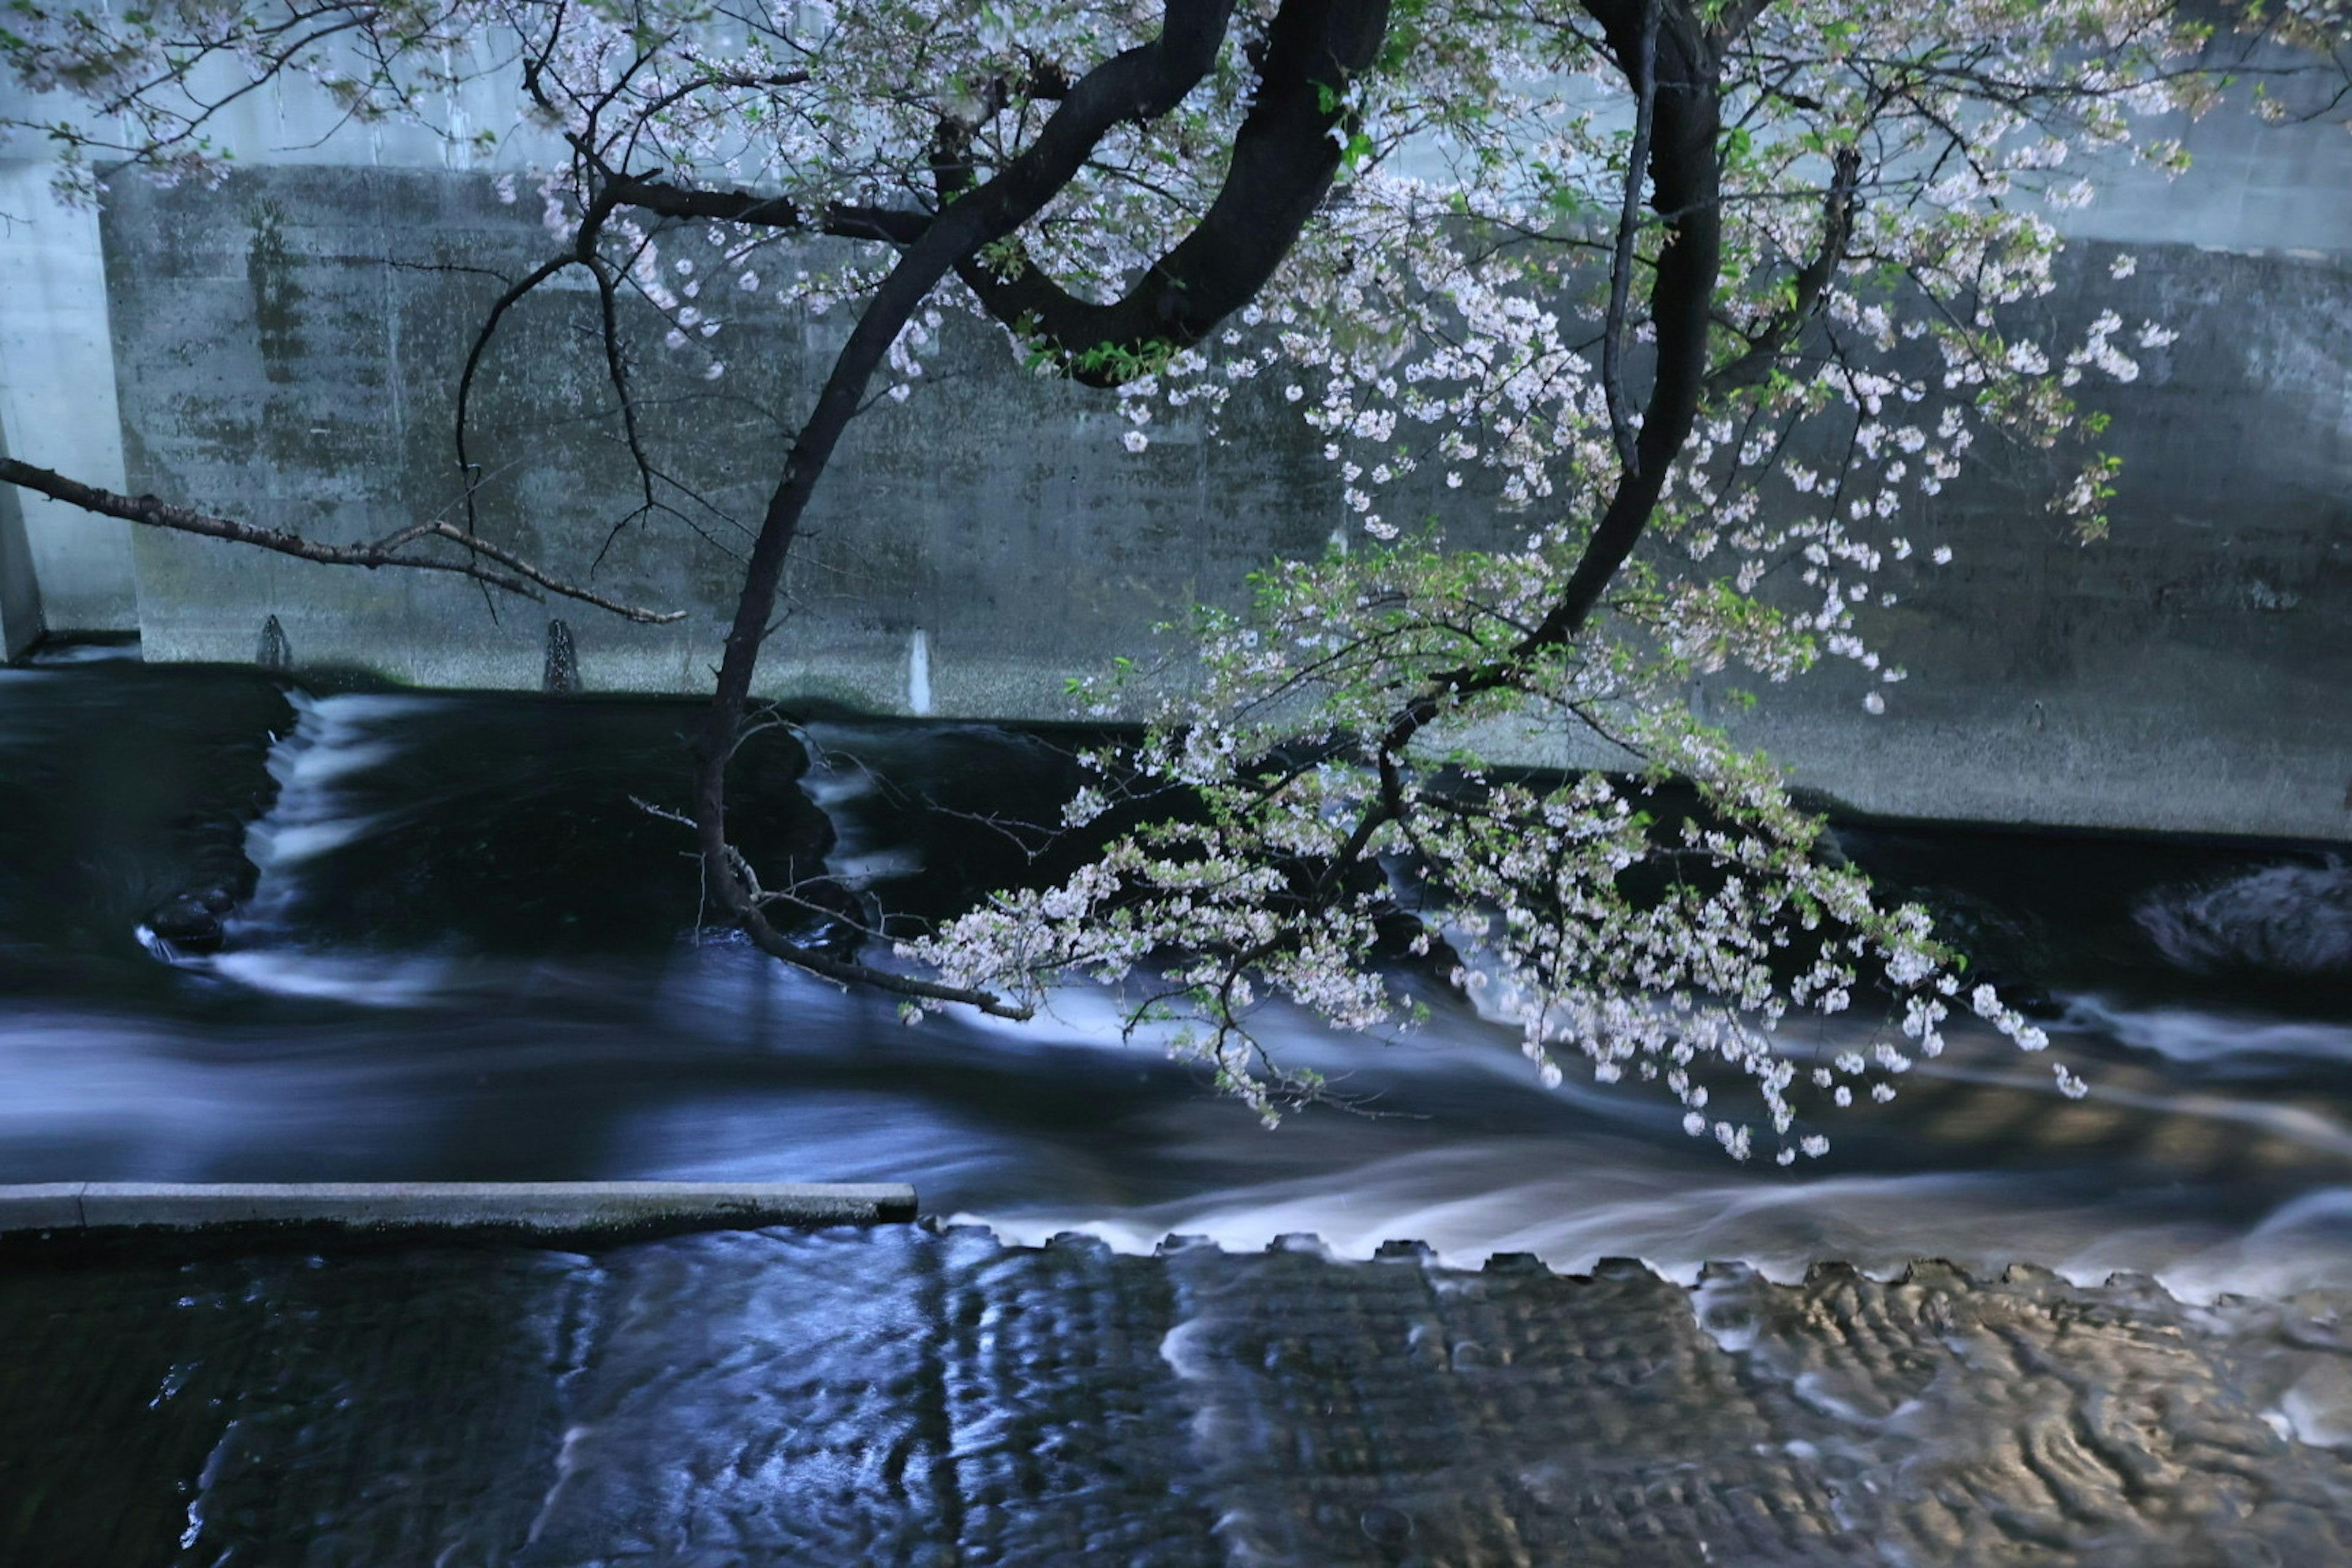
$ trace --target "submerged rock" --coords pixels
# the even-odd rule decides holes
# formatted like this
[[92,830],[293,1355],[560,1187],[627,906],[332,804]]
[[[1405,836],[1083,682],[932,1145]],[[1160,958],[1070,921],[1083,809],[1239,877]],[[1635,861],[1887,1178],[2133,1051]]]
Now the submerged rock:
[[229,890],[216,886],[178,894],[149,912],[144,923],[151,932],[184,953],[206,954],[219,951],[224,942],[226,918],[236,903]]

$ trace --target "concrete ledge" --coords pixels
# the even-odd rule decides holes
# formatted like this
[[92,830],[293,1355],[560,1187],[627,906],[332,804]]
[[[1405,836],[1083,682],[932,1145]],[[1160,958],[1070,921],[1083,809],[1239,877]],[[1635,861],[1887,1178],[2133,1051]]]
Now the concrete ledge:
[[200,1234],[269,1230],[474,1233],[544,1237],[615,1237],[696,1230],[910,1222],[917,1215],[915,1189],[904,1184],[821,1184],[603,1182],[599,1183],[245,1184],[198,1184],[99,1183],[0,1185],[0,1237],[42,1234],[99,1237],[142,1233]]

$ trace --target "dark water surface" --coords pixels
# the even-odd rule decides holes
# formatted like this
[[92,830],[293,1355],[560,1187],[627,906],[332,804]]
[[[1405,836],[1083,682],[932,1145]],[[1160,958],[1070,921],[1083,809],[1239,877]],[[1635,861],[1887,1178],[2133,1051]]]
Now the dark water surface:
[[[703,931],[686,830],[636,804],[677,805],[690,703],[288,690],[259,674],[114,660],[0,671],[0,1181],[659,1178],[913,1181],[934,1215],[991,1228],[688,1238],[585,1257],[506,1248],[0,1262],[0,1561],[44,1563],[2329,1563],[2352,1549],[2352,870],[2334,849],[1847,825],[1844,850],[1935,908],[2094,1086],[2075,1103],[2002,1042],[1966,1031],[1895,1100],[1826,1124],[1832,1152],[1795,1171],[1735,1165],[1638,1091],[1536,1084],[1509,1032],[1425,979],[1432,1023],[1388,1044],[1273,1018],[1281,1048],[1340,1078],[1372,1114],[1299,1113],[1273,1133],[1117,1024],[1117,999],[1082,986],[1031,1026],[949,1017],[906,1028],[886,999],[837,990]],[[1052,816],[1071,780],[1066,735],[845,721],[747,746],[733,826],[771,878],[821,872],[898,921],[949,914],[977,889],[1034,874],[1018,823]],[[1869,1033],[1845,1017],[1795,1038],[1832,1054]],[[1392,1237],[1435,1249],[1353,1265]],[[1143,1258],[1171,1232],[1221,1243]]]
[[[841,991],[697,929],[698,892],[685,830],[634,804],[677,805],[692,703],[466,695],[307,695],[244,670],[149,668],[127,660],[0,673],[0,1180],[908,1179],[937,1215],[982,1219],[1013,1240],[1083,1229],[1136,1251],[1177,1230],[1255,1248],[1279,1233],[1315,1232],[1345,1256],[1409,1237],[1471,1266],[1496,1250],[1534,1251],[1561,1268],[1631,1255],[1685,1279],[1707,1258],[1743,1258],[1788,1278],[1832,1256],[1879,1269],[1933,1255],[1986,1272],[2023,1260],[2087,1281],[2136,1268],[2192,1298],[2352,1284],[2352,869],[2328,850],[1872,826],[1841,830],[1849,854],[1937,906],[1987,973],[2034,1005],[2094,1089],[2078,1104],[2054,1096],[2042,1064],[1967,1030],[1895,1102],[1822,1123],[1832,1152],[1796,1172],[1732,1164],[1639,1091],[1535,1084],[1510,1035],[1436,986],[1430,1026],[1385,1045],[1274,1019],[1281,1047],[1335,1074],[1378,1115],[1304,1112],[1271,1134],[1146,1042],[1119,1039],[1114,998],[1081,987],[1030,1026],[948,1017],[906,1028],[887,999]],[[747,747],[733,829],[768,872],[826,870],[899,919],[950,913],[976,889],[1031,873],[1013,822],[1051,816],[1072,775],[1062,738],[976,725],[819,722],[814,765],[782,731]],[[173,952],[145,924],[188,895],[234,900],[218,952]],[[1797,1033],[1798,1046],[1833,1053],[1872,1028],[1862,1017]]]

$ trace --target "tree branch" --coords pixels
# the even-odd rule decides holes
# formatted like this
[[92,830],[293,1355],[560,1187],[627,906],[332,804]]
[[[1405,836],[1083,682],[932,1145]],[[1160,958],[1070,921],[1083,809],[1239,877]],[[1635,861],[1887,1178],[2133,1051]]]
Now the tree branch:
[[604,187],[614,205],[626,206],[673,218],[698,219],[850,238],[877,240],[904,247],[918,241],[934,220],[930,214],[901,209],[832,205],[810,213],[786,196],[759,196],[744,191],[694,190],[658,180],[622,176]]
[[1263,288],[1329,190],[1343,151],[1335,133],[1351,120],[1343,99],[1349,81],[1371,67],[1387,29],[1388,0],[1286,0],[1268,26],[1255,102],[1236,133],[1227,176],[1202,221],[1115,302],[1098,305],[1063,289],[1024,255],[1000,272],[972,255],[959,260],[957,273],[996,320],[1042,343],[1072,378],[1089,385],[1116,385],[1123,373],[1087,351],[1115,346],[1134,355],[1153,348],[1181,349],[1200,342]]
[[1815,313],[1851,238],[1862,156],[1857,147],[1841,147],[1833,157],[1832,180],[1824,195],[1822,239],[1814,256],[1795,277],[1790,305],[1750,338],[1748,350],[1707,374],[1707,391],[1718,394],[1747,386],[1764,377],[1780,356]]
[[1370,752],[1382,778],[1382,800],[1367,810],[1316,889],[1318,900],[1335,897],[1383,825],[1402,816],[1403,802],[1393,780],[1399,759],[1420,731],[1465,697],[1517,684],[1536,657],[1571,642],[1581,631],[1654,512],[1671,464],[1689,437],[1706,384],[1708,335],[1721,251],[1719,58],[1690,7],[1664,0],[1584,0],[1629,79],[1637,81],[1646,54],[1657,73],[1648,158],[1653,205],[1666,231],[1649,297],[1657,348],[1656,368],[1633,453],[1568,582],[1542,621],[1502,657],[1434,675],[1397,713]]
[[1640,460],[1623,384],[1623,344],[1640,215],[1641,195],[1645,179],[1654,117],[1656,47],[1662,0],[1641,0],[1643,12],[1641,41],[1634,78],[1637,98],[1635,120],[1612,258],[1611,285],[1602,337],[1602,383],[1608,415],[1620,464],[1627,474],[1638,473]]
[[[551,594],[587,604],[640,624],[665,624],[685,619],[686,611],[663,613],[623,604],[548,574],[523,558],[440,520],[414,525],[376,544],[331,545],[168,503],[152,495],[130,497],[89,485],[16,459],[0,458],[0,479],[88,511],[143,525],[251,545],[319,563],[374,568],[387,566],[452,573],[538,602]],[[399,554],[409,542],[426,538],[445,539],[467,552],[465,559],[444,560]]]
[[[1653,205],[1667,235],[1654,268],[1650,302],[1657,351],[1655,373],[1635,447],[1637,463],[1623,470],[1575,569],[1543,621],[1502,658],[1439,674],[1399,715],[1380,743],[1383,751],[1399,752],[1430,721],[1463,697],[1508,685],[1527,661],[1549,648],[1564,646],[1579,635],[1655,510],[1669,468],[1689,437],[1706,384],[1708,334],[1721,249],[1718,59],[1690,8],[1677,3],[1663,19],[1654,60],[1659,74],[1649,158]],[[1632,75],[1644,47],[1644,0],[1587,0],[1586,9],[1601,24],[1622,68]]]
[[1234,0],[1167,0],[1160,36],[1097,65],[1075,84],[1032,144],[989,182],[944,209],[898,260],[863,310],[799,435],[767,508],[747,566],[710,708],[694,743],[697,764],[694,813],[707,882],[718,904],[764,952],[822,973],[835,961],[815,962],[772,930],[737,864],[726,835],[725,773],[748,700],[761,647],[769,632],[789,550],[815,487],[894,340],[949,272],[1040,213],[1078,174],[1102,137],[1120,123],[1169,114],[1213,68],[1228,25]]

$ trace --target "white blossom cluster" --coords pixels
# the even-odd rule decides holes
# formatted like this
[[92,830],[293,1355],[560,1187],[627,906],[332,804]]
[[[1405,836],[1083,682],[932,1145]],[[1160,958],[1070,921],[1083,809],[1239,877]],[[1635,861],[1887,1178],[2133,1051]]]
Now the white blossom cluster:
[[[1201,616],[1202,685],[1162,711],[1148,742],[1104,766],[1071,818],[1090,821],[1118,795],[1181,792],[1197,811],[1113,843],[1116,880],[1008,898],[905,950],[962,984],[1048,984],[1066,950],[1104,980],[1151,974],[1224,1083],[1270,1116],[1289,1086],[1248,1035],[1248,1007],[1272,993],[1357,1030],[1405,1016],[1370,978],[1388,885],[1303,896],[1297,883],[1350,856],[1409,868],[1423,937],[1454,945],[1456,982],[1516,1025],[1544,1082],[1579,1054],[1601,1080],[1654,1082],[1683,1102],[1687,1131],[1785,1163],[1828,1149],[1802,1111],[1894,1098],[1901,1073],[1937,1053],[1956,999],[2029,1050],[2043,1035],[1961,972],[1917,908],[1882,906],[1859,872],[1823,861],[1817,823],[1793,809],[1769,762],[1738,752],[1685,706],[1693,678],[1735,670],[1780,683],[1834,657],[1869,674],[1872,714],[1906,673],[1864,637],[1863,608],[1896,603],[1899,578],[1953,560],[1949,543],[1918,541],[1917,511],[1992,443],[2057,447],[2090,435],[2069,395],[2087,372],[2123,381],[2137,374],[2112,313],[2074,344],[2030,336],[2020,310],[2053,289],[2057,233],[2020,194],[2079,202],[2076,153],[2123,141],[2131,111],[2203,100],[2168,6],[2085,4],[2041,7],[1768,9],[1727,90],[1727,121],[1757,126],[1730,156],[1718,364],[1769,342],[1769,366],[1711,396],[1650,527],[1656,547],[1622,569],[1601,618],[1570,647],[1522,657],[1505,682],[1457,701],[1401,752],[1383,736],[1432,674],[1509,661],[1575,564],[1620,470],[1595,343],[1608,298],[1601,222],[1626,177],[1624,123],[1560,85],[1567,76],[1625,91],[1591,40],[1539,30],[1491,33],[1475,117],[1412,79],[1368,89],[1366,116],[1383,149],[1440,150],[1444,177],[1365,167],[1270,292],[1221,339],[1123,388],[1135,432],[1160,408],[1225,405],[1242,383],[1270,378],[1324,439],[1355,537],[1328,560],[1271,568],[1252,613]],[[1496,780],[1460,748],[1480,721],[1592,729],[1646,761],[1640,785],[1588,774],[1547,789]],[[1866,146],[1847,235],[1802,330],[1774,339],[1797,274],[1824,243],[1825,149]],[[1465,551],[1398,514],[1483,472],[1476,493],[1530,520],[1517,549]],[[1801,1072],[1779,1041],[1789,1016],[1885,1007],[1889,1026],[1874,1049]],[[2115,465],[2093,451],[2052,505],[2095,537]],[[1669,812],[1643,798],[1670,777],[1697,789],[1696,808]],[[2169,330],[2144,321],[2130,341],[2161,348]],[[1091,710],[1117,712],[1120,693],[1096,688]]]

